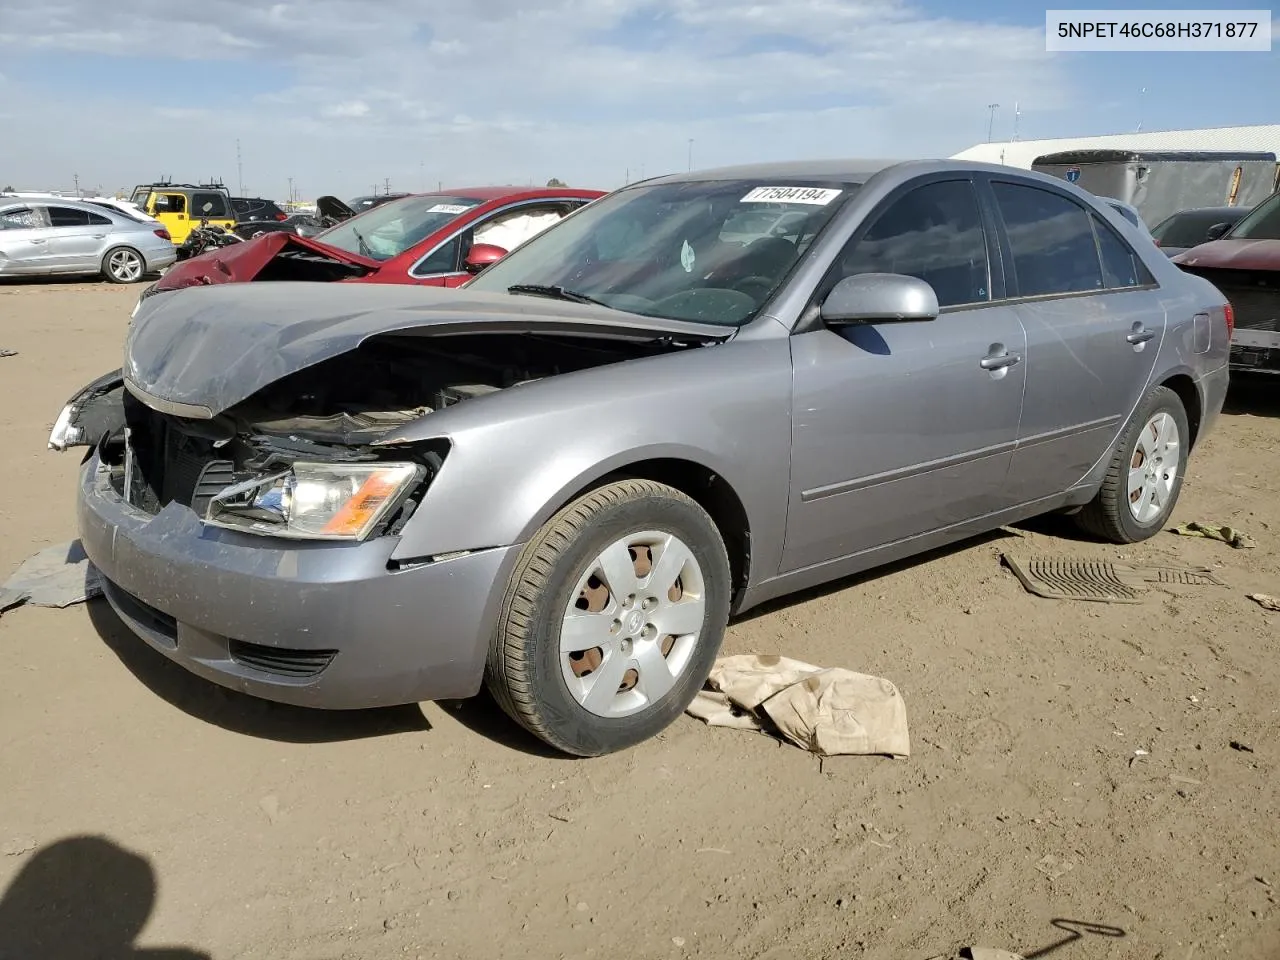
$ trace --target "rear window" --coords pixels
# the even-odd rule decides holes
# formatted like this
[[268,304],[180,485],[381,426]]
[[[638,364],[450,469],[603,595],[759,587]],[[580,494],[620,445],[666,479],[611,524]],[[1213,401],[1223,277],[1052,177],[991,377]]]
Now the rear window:
[[231,216],[228,200],[224,195],[212,192],[194,192],[191,199],[191,212],[193,216],[211,218],[226,218]]

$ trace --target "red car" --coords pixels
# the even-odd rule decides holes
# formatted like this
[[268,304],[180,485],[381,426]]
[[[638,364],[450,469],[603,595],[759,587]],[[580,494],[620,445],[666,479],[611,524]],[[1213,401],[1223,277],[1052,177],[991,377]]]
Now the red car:
[[562,188],[481,187],[407,196],[383,203],[308,239],[289,232],[271,233],[211,251],[175,265],[147,292],[160,292],[194,285],[257,280],[345,281],[456,286],[521,243],[588,202],[604,195],[602,191]]
[[1262,202],[1231,227],[1213,227],[1209,234],[1222,237],[1189,249],[1171,259],[1185,271],[1208,279],[1227,297],[1234,314],[1231,357],[1232,369],[1280,374],[1280,192]]

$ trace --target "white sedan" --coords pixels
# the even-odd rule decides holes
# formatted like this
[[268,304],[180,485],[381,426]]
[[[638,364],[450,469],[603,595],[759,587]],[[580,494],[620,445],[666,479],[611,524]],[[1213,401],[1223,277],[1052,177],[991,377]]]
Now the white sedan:
[[100,275],[114,283],[134,283],[175,263],[177,253],[167,230],[155,221],[118,209],[83,201],[58,198],[8,197],[0,197],[0,277],[54,275]]

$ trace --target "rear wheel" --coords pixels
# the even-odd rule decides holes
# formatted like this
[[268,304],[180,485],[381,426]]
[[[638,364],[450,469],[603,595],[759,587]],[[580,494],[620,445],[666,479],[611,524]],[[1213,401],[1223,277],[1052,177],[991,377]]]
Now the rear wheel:
[[1176,504],[1185,474],[1190,440],[1190,432],[1185,407],[1176,393],[1167,387],[1159,386],[1152,390],[1119,440],[1099,493],[1075,518],[1079,526],[1090,534],[1115,543],[1133,543],[1150,538],[1164,528]]
[[728,622],[730,570],[724,543],[713,521],[698,504],[674,488],[644,480],[625,480],[591,491],[556,514],[525,547],[509,586],[488,658],[487,683],[495,699],[512,718],[555,748],[572,755],[595,756],[626,748],[656,735],[684,711],[708,676]]
[[103,259],[102,272],[106,279],[115,283],[126,284],[139,282],[145,276],[146,268],[142,255],[132,248],[120,247],[109,251]]

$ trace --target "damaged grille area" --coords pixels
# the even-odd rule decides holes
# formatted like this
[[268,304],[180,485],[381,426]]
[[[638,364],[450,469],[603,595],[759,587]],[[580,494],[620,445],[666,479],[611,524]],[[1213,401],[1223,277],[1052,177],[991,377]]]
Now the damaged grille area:
[[[1202,277],[1218,288],[1232,305],[1236,329],[1265,332],[1280,332],[1280,272],[1230,269],[1199,269],[1184,266],[1185,271]],[[1236,344],[1231,349],[1231,363],[1241,367],[1280,369],[1280,350]]]
[[[394,447],[374,446],[388,434],[427,415],[547,377],[686,348],[669,342],[613,342],[583,338],[495,334],[431,338],[406,336],[375,338],[353,351],[285,376],[240,404],[210,420],[187,420],[156,412],[128,392],[124,397],[126,431],[109,439],[101,449],[103,463],[117,492],[132,505],[152,515],[174,502],[205,516],[211,501],[230,486],[290,468],[296,460],[329,463],[409,459],[427,468],[423,491],[439,467],[448,445],[437,441]],[[388,530],[407,519],[417,504],[414,494],[388,522]]]

